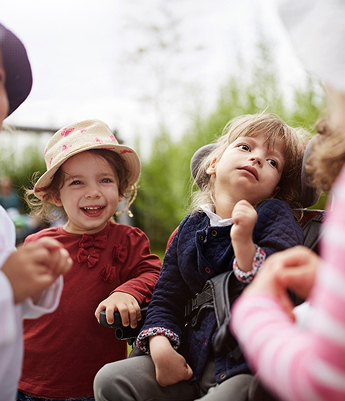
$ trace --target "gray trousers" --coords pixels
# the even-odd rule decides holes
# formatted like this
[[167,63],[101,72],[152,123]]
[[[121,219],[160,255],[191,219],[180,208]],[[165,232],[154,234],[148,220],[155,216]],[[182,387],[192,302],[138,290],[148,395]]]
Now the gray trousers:
[[200,383],[190,385],[186,380],[167,387],[161,387],[157,382],[155,378],[155,369],[150,355],[142,355],[108,364],[103,367],[96,375],[94,384],[95,401],[162,401],[166,400],[173,401],[193,401],[199,399],[206,401],[247,401],[248,389],[252,380],[253,376],[249,374],[242,374],[229,379],[220,384],[215,383],[214,361],[210,360],[207,365]]

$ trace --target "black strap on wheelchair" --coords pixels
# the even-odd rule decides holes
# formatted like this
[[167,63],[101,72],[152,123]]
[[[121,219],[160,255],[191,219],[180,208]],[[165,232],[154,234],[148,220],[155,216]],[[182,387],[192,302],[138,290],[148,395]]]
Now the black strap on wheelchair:
[[211,302],[213,302],[213,294],[212,290],[210,286],[207,282],[204,288],[201,293],[197,293],[192,299],[188,300],[186,305],[185,306],[185,320],[188,322],[192,322],[194,317],[195,317],[202,306]]
[[237,361],[243,358],[242,353],[235,339],[229,330],[230,310],[233,303],[241,293],[244,287],[242,283],[238,281],[232,270],[214,277],[206,282],[202,292],[198,293],[191,299],[187,303],[185,307],[185,320],[194,326],[198,323],[198,315],[205,307],[214,309],[216,315],[217,325],[219,329],[215,339],[214,345],[216,353],[231,352],[233,356]]
[[313,217],[303,226],[304,238],[304,246],[305,246],[319,254],[319,243],[321,238],[321,234],[320,232],[325,213],[323,210],[318,210],[316,211],[310,210],[309,213],[315,213]]

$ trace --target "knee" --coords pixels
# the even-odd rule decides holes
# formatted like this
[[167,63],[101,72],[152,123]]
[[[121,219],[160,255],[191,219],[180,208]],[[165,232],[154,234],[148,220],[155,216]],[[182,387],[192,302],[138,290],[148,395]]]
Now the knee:
[[112,373],[111,375],[110,368],[110,363],[99,370],[94,379],[94,395],[96,401],[110,401],[114,395],[112,389],[114,382],[114,378],[117,376]]

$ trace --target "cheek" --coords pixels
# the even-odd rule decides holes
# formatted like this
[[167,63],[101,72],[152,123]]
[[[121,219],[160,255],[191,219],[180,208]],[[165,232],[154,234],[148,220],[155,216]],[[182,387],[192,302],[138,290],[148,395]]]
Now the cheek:
[[0,128],[1,126],[3,121],[7,116],[9,109],[9,102],[6,93],[3,88],[0,93]]

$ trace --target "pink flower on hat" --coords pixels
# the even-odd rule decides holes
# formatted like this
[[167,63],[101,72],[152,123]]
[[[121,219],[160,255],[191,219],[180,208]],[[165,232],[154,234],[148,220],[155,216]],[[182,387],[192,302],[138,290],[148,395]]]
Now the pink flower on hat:
[[86,129],[81,129],[80,132],[83,133],[87,131]]
[[100,138],[96,137],[95,140],[97,142],[102,143],[102,140]]
[[74,132],[74,128],[67,128],[69,129],[65,129],[61,132],[61,136],[65,136],[65,137],[69,135],[73,130]]
[[72,145],[66,146],[68,145],[63,145],[62,147],[62,151],[65,151],[72,147]]
[[39,187],[35,186],[34,189],[36,191],[41,191],[47,188],[45,187],[47,186]]
[[49,166],[51,166],[53,161],[53,156],[49,161]]
[[117,142],[116,137],[115,139],[114,135],[110,135],[110,139],[115,142]]
[[126,150],[122,150],[121,149],[120,154],[133,153],[131,150],[124,149]]

